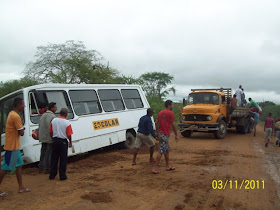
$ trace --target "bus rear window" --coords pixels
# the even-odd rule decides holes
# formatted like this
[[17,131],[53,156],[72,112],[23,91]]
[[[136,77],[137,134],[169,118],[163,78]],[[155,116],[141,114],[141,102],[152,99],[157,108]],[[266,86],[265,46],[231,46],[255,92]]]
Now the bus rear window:
[[118,90],[108,89],[99,89],[98,92],[104,111],[109,112],[113,111],[124,110],[124,105],[119,91]]
[[138,90],[134,89],[122,89],[121,92],[124,99],[125,104],[127,108],[127,109],[131,109],[142,108],[143,106],[143,104],[139,93]]
[[96,92],[93,90],[70,90],[69,93],[73,106],[74,110],[77,115],[83,115],[90,114],[99,113],[102,111],[101,108],[100,103],[97,96]]

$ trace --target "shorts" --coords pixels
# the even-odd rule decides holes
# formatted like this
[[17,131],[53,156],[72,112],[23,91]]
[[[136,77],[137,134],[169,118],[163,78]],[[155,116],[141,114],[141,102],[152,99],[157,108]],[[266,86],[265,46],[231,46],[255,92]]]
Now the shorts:
[[253,124],[253,128],[257,128],[256,127],[258,123],[259,122],[255,122],[254,120]]
[[279,143],[280,139],[280,131],[276,131],[276,141],[278,141]]
[[170,149],[169,142],[169,136],[161,133],[159,133],[159,145],[158,152],[161,154],[166,154],[166,151],[167,153]]
[[271,139],[272,133],[272,128],[266,128],[265,131],[265,139]]
[[136,136],[135,147],[136,148],[140,148],[143,143],[148,147],[150,148],[151,147],[155,145],[154,141],[147,135],[137,132]]
[[1,169],[7,171],[15,171],[17,167],[18,167],[24,164],[23,160],[22,159],[20,150],[17,150],[13,151],[6,151],[4,155],[4,160],[3,160]]
[[236,108],[237,107],[231,107],[230,110],[229,114],[232,114],[233,112]]

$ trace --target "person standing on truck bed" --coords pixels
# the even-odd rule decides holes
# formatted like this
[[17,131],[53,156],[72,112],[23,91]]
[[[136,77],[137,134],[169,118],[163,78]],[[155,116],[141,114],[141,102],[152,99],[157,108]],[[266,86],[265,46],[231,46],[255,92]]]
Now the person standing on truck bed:
[[154,142],[149,136],[150,133],[155,139],[156,137],[153,127],[151,118],[153,115],[153,109],[149,108],[147,110],[147,114],[141,117],[139,121],[137,135],[136,134],[136,139],[134,153],[133,158],[132,165],[136,165],[136,157],[142,144],[143,143],[149,147],[150,149],[150,163],[154,163],[155,161],[153,157],[155,143]]
[[[20,136],[23,136],[25,128],[23,127],[21,119],[19,113],[23,112],[25,107],[24,100],[21,98],[15,98],[13,102],[13,110],[9,114],[7,118],[5,133],[5,146],[4,144],[5,153],[3,163],[1,167],[0,174],[0,184],[1,184],[7,171],[16,171],[16,175],[19,187],[18,193],[23,193],[30,192],[30,189],[24,187],[22,179],[22,168],[23,162],[20,150],[21,146],[20,141]],[[0,191],[0,197],[3,197],[9,195],[5,192]]]
[[234,94],[230,101],[231,103],[230,102],[231,105],[229,115],[229,119],[228,123],[232,122],[231,121],[231,116],[234,110],[236,109],[237,105],[237,101],[236,94]]
[[264,126],[265,136],[265,146],[268,147],[268,144],[271,138],[273,132],[273,128],[274,120],[271,116],[271,113],[268,113],[268,117],[266,118]]
[[176,127],[174,123],[174,114],[172,110],[174,106],[172,101],[171,100],[167,100],[166,102],[165,100],[165,107],[167,108],[159,112],[156,122],[157,137],[159,141],[158,155],[157,155],[156,159],[155,164],[152,170],[152,173],[157,174],[161,173],[158,169],[158,165],[162,156],[162,154],[164,154],[166,163],[166,171],[175,170],[175,167],[169,165],[169,153],[170,149],[169,145],[170,129],[171,125],[175,136],[175,141],[177,142],[178,140],[177,135],[177,131]]
[[235,93],[237,100],[237,106],[241,106],[242,96],[242,86],[240,85],[238,89],[237,89]]

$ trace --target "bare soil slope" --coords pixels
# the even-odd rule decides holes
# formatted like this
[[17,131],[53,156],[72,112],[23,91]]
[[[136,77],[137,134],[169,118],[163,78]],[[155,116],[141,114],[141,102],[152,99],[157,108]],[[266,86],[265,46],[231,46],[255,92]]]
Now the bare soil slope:
[[[174,143],[174,136],[170,140],[171,150],[170,154],[171,164],[176,167],[176,171],[166,171],[164,159],[160,163],[161,174],[151,174],[152,165],[148,162],[148,149],[143,146],[137,159],[137,165],[132,167],[132,151],[115,149],[99,151],[80,157],[70,158],[68,166],[68,180],[59,182],[58,178],[52,181],[48,180],[48,175],[38,173],[36,168],[24,168],[24,182],[33,192],[22,194],[17,194],[17,184],[15,175],[6,176],[0,189],[10,193],[8,197],[0,198],[0,209],[7,209],[130,209],[254,209],[280,209],[280,160],[280,147],[275,145],[275,136],[268,148],[264,148],[262,127],[258,127],[257,136],[237,134],[234,130],[228,132],[226,139],[220,140],[214,139],[212,134],[195,133],[192,138],[180,138],[178,143]],[[258,189],[245,189],[245,184],[239,189],[243,180],[259,180],[260,184],[264,179],[264,188],[261,183]],[[223,189],[213,189],[212,184],[213,180],[231,181],[234,183],[231,190],[229,184]],[[235,185],[237,179],[238,190]]]

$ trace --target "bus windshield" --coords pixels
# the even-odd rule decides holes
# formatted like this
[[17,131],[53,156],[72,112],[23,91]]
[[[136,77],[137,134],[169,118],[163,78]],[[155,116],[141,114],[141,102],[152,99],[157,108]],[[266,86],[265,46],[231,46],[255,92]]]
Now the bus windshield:
[[219,105],[219,95],[215,93],[193,93],[189,95],[188,100],[188,105],[193,104],[210,104]]

